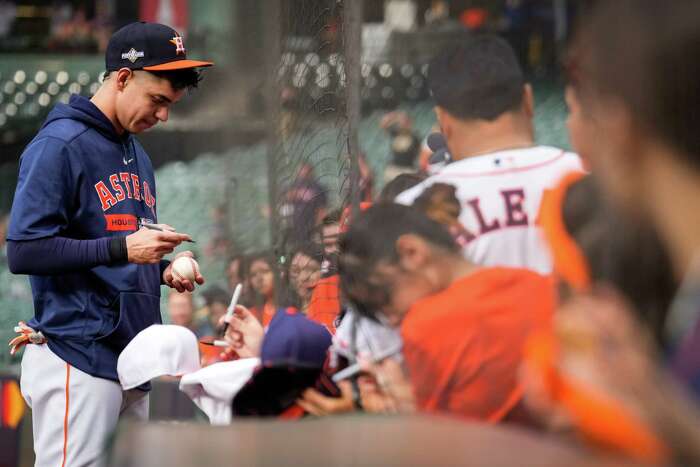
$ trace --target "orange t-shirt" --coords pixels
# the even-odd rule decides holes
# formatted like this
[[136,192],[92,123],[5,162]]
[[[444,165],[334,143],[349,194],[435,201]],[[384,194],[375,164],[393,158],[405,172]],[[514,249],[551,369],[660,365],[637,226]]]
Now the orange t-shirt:
[[267,327],[271,321],[275,314],[276,310],[275,305],[270,301],[268,301],[263,305],[262,310],[258,307],[252,307],[250,310],[253,315],[256,316],[263,326],[263,327]]
[[339,275],[333,275],[320,280],[315,287],[311,296],[307,313],[307,317],[311,320],[323,325],[333,334],[335,333],[335,322],[340,312],[340,300],[339,279]]
[[504,268],[484,268],[456,281],[445,290],[416,302],[405,316],[401,328],[404,344],[403,351],[419,409],[431,412],[445,412],[483,421],[496,422],[504,418],[522,398],[523,390],[518,380],[518,371],[523,358],[523,346],[532,332],[548,325],[554,309],[555,298],[552,280],[528,270]]

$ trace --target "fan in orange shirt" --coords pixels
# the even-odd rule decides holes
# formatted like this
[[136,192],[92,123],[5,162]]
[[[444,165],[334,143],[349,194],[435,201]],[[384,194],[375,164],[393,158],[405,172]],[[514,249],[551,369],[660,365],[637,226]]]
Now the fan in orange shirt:
[[459,247],[446,229],[414,208],[392,204],[373,206],[357,218],[341,241],[340,273],[342,290],[359,312],[401,329],[405,361],[418,408],[425,411],[450,413],[473,419],[494,422],[519,418],[522,390],[517,375],[525,342],[534,331],[549,322],[554,305],[554,290],[550,279],[526,270],[502,268],[479,268],[462,257]]
[[275,296],[275,284],[273,268],[273,261],[269,254],[265,253],[253,255],[249,258],[247,274],[250,279],[251,286],[256,304],[250,309],[264,327],[267,327],[276,313]]

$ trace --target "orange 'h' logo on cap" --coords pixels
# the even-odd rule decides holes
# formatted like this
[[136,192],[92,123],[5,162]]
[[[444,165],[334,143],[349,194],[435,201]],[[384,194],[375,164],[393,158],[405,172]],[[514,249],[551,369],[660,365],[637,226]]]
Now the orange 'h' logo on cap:
[[178,35],[174,37],[169,41],[172,43],[176,46],[176,54],[181,54],[179,53],[185,54],[186,52],[184,45],[183,38]]

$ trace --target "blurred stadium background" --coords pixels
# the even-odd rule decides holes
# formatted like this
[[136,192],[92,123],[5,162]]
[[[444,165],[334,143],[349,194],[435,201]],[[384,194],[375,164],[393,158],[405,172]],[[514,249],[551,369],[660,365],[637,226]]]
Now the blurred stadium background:
[[[317,181],[327,189],[329,210],[357,199],[357,157],[363,154],[373,174],[375,195],[383,186],[385,167],[391,163],[393,134],[379,127],[385,113],[400,109],[410,117],[416,138],[425,138],[435,121],[425,83],[426,63],[436,51],[477,31],[497,31],[513,43],[535,89],[537,141],[568,148],[564,125],[566,114],[558,62],[576,11],[575,1],[559,0],[265,0],[0,0],[0,220],[9,213],[17,177],[19,156],[53,106],[75,93],[90,96],[99,86],[104,67],[103,53],[111,32],[132,21],[143,20],[168,23],[184,35],[189,56],[214,60],[217,66],[206,71],[202,86],[174,108],[169,121],[138,137],[156,166],[159,219],[196,238],[194,250],[210,284],[225,281],[226,258],[235,253],[249,253],[280,244],[284,226],[284,190],[293,182],[302,164],[312,165]],[[0,341],[8,342],[16,321],[32,317],[32,303],[27,277],[10,275],[4,252],[4,232],[0,229]],[[18,361],[0,351],[0,370],[16,373]]]

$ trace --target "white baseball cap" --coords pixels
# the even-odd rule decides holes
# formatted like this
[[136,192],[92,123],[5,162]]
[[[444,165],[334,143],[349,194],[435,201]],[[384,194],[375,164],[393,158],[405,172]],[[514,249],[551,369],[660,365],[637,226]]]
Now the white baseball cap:
[[232,415],[231,402],[240,389],[247,383],[260,363],[260,358],[244,358],[238,360],[215,363],[195,372],[184,375],[180,381],[179,387],[181,391],[188,395],[192,400],[208,417],[212,425],[227,425],[231,423]]
[[[373,359],[380,355],[384,355],[391,350],[401,348],[402,340],[398,329],[389,327],[360,315],[350,308],[346,313],[333,338],[332,353],[344,357],[353,363],[359,358]],[[395,358],[401,359],[400,352],[396,351]]]
[[196,371],[200,369],[200,361],[198,343],[195,334],[185,327],[174,325],[152,325],[137,334],[121,353],[118,359],[117,370],[121,385],[124,390],[133,389],[157,377],[165,375],[179,376]]

